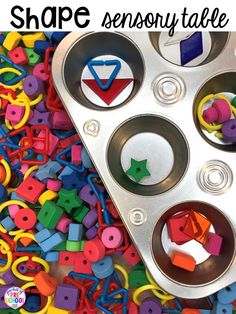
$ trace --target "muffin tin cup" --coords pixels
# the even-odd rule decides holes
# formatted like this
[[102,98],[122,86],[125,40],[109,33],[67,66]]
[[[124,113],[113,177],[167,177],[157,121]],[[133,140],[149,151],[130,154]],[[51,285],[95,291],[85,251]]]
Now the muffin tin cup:
[[[171,280],[181,285],[196,286],[203,286],[216,280],[224,274],[233,262],[235,255],[235,233],[231,223],[219,209],[207,203],[196,201],[191,201],[178,204],[172,207],[165,212],[158,221],[154,229],[152,240],[152,248],[155,261],[162,272],[166,276]],[[206,217],[212,224],[215,230],[215,233],[223,237],[223,241],[221,251],[219,256],[215,256],[211,255],[205,262],[198,264],[193,272],[190,272],[172,265],[170,258],[163,249],[161,237],[163,228],[168,219],[178,213],[190,209],[196,211]],[[187,253],[191,255],[191,251]]]

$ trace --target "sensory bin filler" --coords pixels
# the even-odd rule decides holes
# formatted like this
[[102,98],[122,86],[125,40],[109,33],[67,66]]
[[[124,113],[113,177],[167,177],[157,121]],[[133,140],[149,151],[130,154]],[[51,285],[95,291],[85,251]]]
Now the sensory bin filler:
[[236,33],[177,33],[173,38],[164,33],[89,33],[42,32],[32,33],[1,32],[0,39],[0,233],[0,314],[27,313],[45,314],[138,313],[231,314],[236,306],[235,226],[234,194],[236,126],[236,75],[234,71],[235,57],[230,55],[236,41]]

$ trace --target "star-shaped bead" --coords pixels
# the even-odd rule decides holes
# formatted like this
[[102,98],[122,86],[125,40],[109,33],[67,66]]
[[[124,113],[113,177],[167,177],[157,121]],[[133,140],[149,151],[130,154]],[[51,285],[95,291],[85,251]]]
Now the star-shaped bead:
[[134,178],[134,180],[138,183],[140,182],[142,178],[146,177],[151,175],[147,168],[147,159],[139,161],[135,160],[136,159],[131,158],[131,164],[130,168],[126,171],[126,174]]

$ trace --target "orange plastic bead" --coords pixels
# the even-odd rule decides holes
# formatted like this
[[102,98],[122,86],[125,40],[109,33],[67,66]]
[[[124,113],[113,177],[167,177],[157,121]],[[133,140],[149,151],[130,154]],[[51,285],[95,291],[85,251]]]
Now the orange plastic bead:
[[[28,238],[22,238],[19,240],[24,247],[25,245],[25,247],[30,245],[33,241],[32,239]],[[26,232],[34,235],[36,232],[32,230],[28,230],[30,231],[28,231]]]
[[53,295],[55,291],[58,284],[59,284],[57,280],[44,271],[40,271],[40,272],[36,274],[34,278],[34,282],[37,288],[41,294],[45,296],[49,296]]
[[183,229],[183,232],[202,244],[205,244],[209,231],[211,224],[211,222],[205,217],[198,212],[196,211],[190,210],[188,218],[186,222],[186,224]]
[[195,260],[192,256],[179,251],[173,250],[171,256],[171,260],[172,264],[176,266],[192,272],[194,271],[196,265],[196,261]]

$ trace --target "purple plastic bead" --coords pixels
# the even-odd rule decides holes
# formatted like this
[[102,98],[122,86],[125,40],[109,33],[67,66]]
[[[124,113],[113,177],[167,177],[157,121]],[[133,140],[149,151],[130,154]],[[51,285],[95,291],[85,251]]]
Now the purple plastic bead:
[[20,263],[17,267],[17,270],[22,274],[23,274],[27,273],[28,269],[25,262],[22,262],[24,263]]
[[235,143],[236,141],[236,119],[231,119],[223,123],[221,131],[222,131],[223,137],[225,139],[231,142]]
[[12,284],[16,282],[18,280],[12,272],[11,269],[7,270],[2,276],[3,279],[6,283],[7,284],[11,285]]
[[145,299],[144,300],[140,306],[140,314],[161,314],[162,310],[162,307],[159,299],[155,297],[149,297]]
[[23,82],[23,88],[25,93],[30,97],[35,97],[37,96],[44,91],[44,87],[43,82],[40,78],[37,77],[32,75],[28,75]]
[[80,290],[76,287],[72,285],[68,284],[60,284],[62,285],[58,285],[56,290],[55,297],[55,306],[62,309],[73,311],[77,308],[80,296]]
[[0,288],[0,309],[7,309],[5,308],[9,309],[9,306],[5,303],[4,298],[5,292],[12,286],[10,285],[1,285]]
[[43,100],[39,102],[35,107],[36,110],[42,113],[45,112],[47,112],[47,108],[45,106],[45,101]]
[[92,227],[86,231],[85,235],[88,240],[90,240],[94,238],[98,235],[98,228],[95,226]]
[[45,125],[51,128],[52,124],[52,117],[51,112],[40,112],[35,109],[33,112],[33,116],[29,121],[28,123],[32,125]]
[[89,211],[84,218],[82,222],[84,226],[88,229],[94,225],[97,221],[98,217],[97,211],[93,209]]
[[79,194],[79,197],[84,201],[93,206],[95,206],[97,202],[97,198],[90,186],[89,184],[88,184],[84,186],[81,190]]

